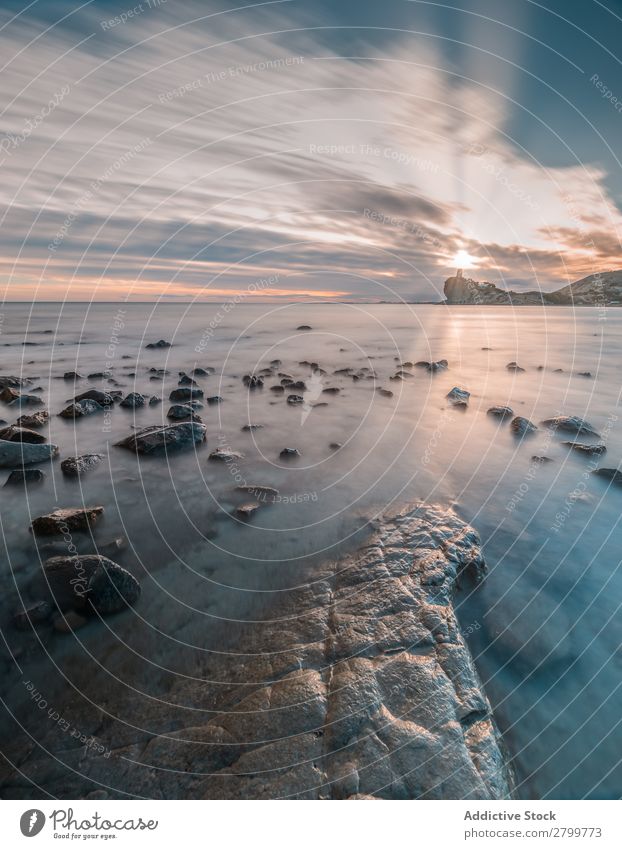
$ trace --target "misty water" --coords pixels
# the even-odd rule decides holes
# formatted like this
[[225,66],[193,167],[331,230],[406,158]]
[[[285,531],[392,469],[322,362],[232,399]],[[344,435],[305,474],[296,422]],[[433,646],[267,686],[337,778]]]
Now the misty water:
[[[75,699],[74,685],[97,703],[107,679],[103,673],[84,677],[86,657],[133,691],[137,722],[148,699],[165,699],[170,679],[202,680],[213,651],[230,651],[233,665],[238,631],[268,617],[276,595],[313,579],[314,564],[357,546],[372,519],[417,500],[451,506],[480,532],[489,572],[483,585],[462,590],[456,607],[516,772],[519,795],[528,798],[619,797],[622,788],[620,694],[622,680],[620,534],[622,491],[590,473],[597,466],[617,467],[622,457],[622,424],[618,421],[622,340],[622,311],[611,309],[448,307],[425,305],[235,305],[193,304],[8,304],[3,309],[1,332],[2,373],[29,376],[52,416],[46,432],[64,456],[95,452],[106,455],[99,468],[77,480],[62,477],[58,460],[45,465],[47,480],[39,487],[0,489],[3,544],[2,627],[22,675],[7,658],[8,703],[36,739],[36,717],[30,721],[20,679],[43,676],[63,706]],[[140,578],[143,593],[136,609],[65,635],[51,632],[39,643],[8,628],[12,611],[39,598],[41,559],[28,528],[32,518],[57,508],[101,503],[106,515],[93,529],[96,542],[126,537],[128,544],[115,558]],[[137,427],[167,422],[168,396],[183,373],[197,366],[215,368],[213,376],[195,378],[207,396],[222,396],[222,403],[199,410],[207,429],[207,445],[163,459],[138,457],[114,444]],[[585,417],[603,437],[608,453],[596,462],[562,445],[570,436],[542,428],[522,440],[486,412],[491,405],[505,405],[536,423],[559,413]],[[72,396],[90,386],[161,396],[163,404],[131,410],[121,408],[73,422],[55,416]],[[269,390],[280,378],[268,378],[263,389],[248,391],[241,379],[279,359],[280,370],[308,383],[304,408]],[[262,507],[249,523],[235,517],[235,507],[250,499],[234,488],[241,483],[276,486],[281,500]],[[432,374],[418,367],[402,380],[390,380],[402,363],[446,358],[450,369]],[[444,396],[455,385],[472,393],[467,410],[453,409]],[[207,460],[218,446],[244,454],[236,464]],[[110,370],[113,378],[64,381],[63,372],[85,374]],[[284,447],[297,448],[302,456],[290,461],[278,457]],[[2,404],[0,416],[12,423],[20,412]],[[162,338],[171,341],[170,349],[148,350],[145,346]],[[317,362],[326,374],[315,378],[306,362]],[[356,381],[338,369],[368,370]],[[170,374],[151,380],[151,368],[166,368]],[[248,422],[264,426],[248,433],[241,430]],[[547,455],[553,462],[535,463],[532,455]],[[507,370],[515,360],[525,372]]]

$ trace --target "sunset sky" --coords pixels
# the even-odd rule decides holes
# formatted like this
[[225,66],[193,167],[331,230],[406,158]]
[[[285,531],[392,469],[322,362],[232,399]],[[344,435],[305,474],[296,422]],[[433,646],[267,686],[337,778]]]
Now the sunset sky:
[[596,0],[407,2],[403,0],[288,0],[246,5],[155,0],[69,3],[3,1],[0,16],[1,110],[0,134],[1,282],[6,300],[225,299],[240,292],[253,299],[437,300],[456,263],[473,265],[468,274],[516,289],[553,289],[587,274],[621,267],[622,203],[622,64],[619,41],[622,3]]

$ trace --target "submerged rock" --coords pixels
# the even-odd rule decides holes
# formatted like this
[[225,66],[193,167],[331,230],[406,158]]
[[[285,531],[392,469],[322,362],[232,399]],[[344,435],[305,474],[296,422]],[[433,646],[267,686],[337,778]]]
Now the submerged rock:
[[189,404],[177,404],[170,407],[167,413],[167,418],[175,420],[188,420],[200,422],[202,421],[200,416],[195,413],[195,409]]
[[0,468],[16,468],[23,466],[42,462],[51,459],[57,455],[59,451],[58,446],[50,443],[38,444],[0,440]]
[[188,387],[181,387],[170,392],[169,400],[179,402],[191,401],[197,399],[202,399],[204,396],[204,392],[200,388]]
[[70,381],[83,379],[83,375],[80,374],[74,371],[69,371],[64,373],[63,378],[65,380]]
[[517,416],[510,422],[510,427],[515,434],[521,436],[527,435],[533,433],[539,428],[525,417]]
[[61,470],[66,476],[77,477],[97,467],[101,462],[103,455],[99,454],[86,454],[81,456],[68,457],[61,462]]
[[91,554],[87,555],[62,556],[50,558],[46,561],[44,567],[54,597],[59,599],[61,608],[66,600],[73,601],[73,606],[80,610],[93,611],[101,615],[107,615],[117,612],[135,604],[140,596],[140,584],[130,572],[102,555]]
[[243,459],[244,455],[242,453],[226,448],[219,448],[209,454],[209,460],[216,461],[231,462],[236,460]]
[[307,325],[301,325],[296,328],[297,331],[309,331],[312,329],[311,326]]
[[598,437],[599,435],[588,422],[581,418],[574,416],[558,416],[542,421],[542,424],[552,429],[575,433],[579,435],[589,435]]
[[69,418],[76,419],[104,411],[104,407],[96,401],[91,399],[85,399],[71,403],[57,415],[64,418]]
[[243,382],[249,389],[253,389],[262,388],[264,384],[263,378],[260,376],[252,374],[248,374],[243,377]]
[[513,416],[514,412],[511,407],[503,406],[493,406],[487,410],[487,414],[501,419],[505,419]]
[[42,470],[38,469],[22,468],[24,469],[15,469],[10,472],[4,486],[20,485],[24,485],[40,483],[44,481],[46,476]]
[[129,394],[119,402],[121,407],[134,409],[143,407],[146,403],[146,397],[140,393],[133,392]]
[[453,406],[467,408],[470,397],[470,393],[468,391],[458,387],[454,387],[447,393],[446,398],[451,402]]
[[546,456],[538,455],[532,455],[531,459],[532,461],[537,463],[544,464],[551,462],[553,462],[552,459]]
[[24,406],[32,406],[39,405],[43,404],[43,400],[38,396],[30,394],[19,394],[7,403],[11,406],[15,406],[19,407]]
[[274,393],[283,394],[285,390],[285,388],[281,385],[274,385],[270,387],[270,391]]
[[424,368],[432,373],[439,371],[448,370],[448,361],[444,359],[437,361],[417,361],[414,365],[419,368]]
[[163,349],[170,348],[173,344],[163,339],[161,339],[156,342],[148,343],[146,346],[147,349]]
[[0,429],[0,439],[12,442],[18,442],[36,444],[41,444],[46,442],[47,438],[42,434],[36,431],[26,428],[13,425]]
[[589,444],[576,442],[566,441],[561,443],[562,445],[567,446],[576,451],[588,455],[601,455],[607,452],[606,446],[603,444]]
[[244,432],[251,432],[259,429],[263,429],[264,425],[260,424],[256,424],[250,423],[243,426],[242,426],[241,430]]
[[126,448],[138,454],[155,455],[165,454],[173,451],[190,449],[196,445],[206,441],[206,426],[196,422],[184,422],[179,424],[163,426],[154,426],[143,428],[115,444],[120,447]]
[[375,391],[381,396],[390,398],[393,397],[394,393],[390,390],[384,388],[378,387]]
[[103,407],[110,406],[114,403],[114,394],[93,388],[90,389],[73,397],[74,402],[80,402],[86,400],[94,401]]
[[32,414],[24,414],[17,419],[17,425],[21,427],[32,428],[43,427],[49,422],[49,411],[39,411]]
[[507,370],[515,372],[525,372],[525,369],[521,367],[515,362],[514,361],[507,364],[506,367]]
[[100,518],[104,511],[103,506],[92,506],[90,507],[64,508],[55,510],[51,513],[35,518],[31,525],[31,530],[36,534],[48,535],[65,533],[74,530],[87,530]]
[[282,449],[279,456],[284,459],[290,459],[300,457],[302,453],[298,449],[294,448],[287,447]]
[[213,405],[217,405],[223,402],[224,399],[220,396],[211,396],[206,399],[208,405],[213,406]]
[[622,485],[622,471],[618,469],[608,468],[600,468],[593,471],[592,474],[596,475],[605,479],[617,485]]
[[292,394],[287,396],[287,403],[291,405],[302,405],[304,402],[304,397],[296,394]]

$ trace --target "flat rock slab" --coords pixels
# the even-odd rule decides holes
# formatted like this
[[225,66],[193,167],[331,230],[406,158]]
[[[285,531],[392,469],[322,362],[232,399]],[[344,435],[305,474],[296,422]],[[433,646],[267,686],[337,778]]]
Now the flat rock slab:
[[542,421],[543,425],[552,429],[573,433],[580,435],[589,435],[598,437],[599,435],[589,423],[583,419],[576,416],[558,416]]
[[92,506],[88,507],[68,508],[59,509],[48,514],[35,518],[30,526],[34,533],[43,535],[62,534],[74,530],[88,530],[92,524],[100,518],[104,511],[103,506]]
[[139,430],[115,445],[126,448],[138,454],[159,455],[178,450],[187,450],[206,440],[206,426],[197,422],[184,422],[179,424],[149,427]]
[[13,469],[30,464],[42,462],[51,459],[57,455],[59,450],[57,445],[49,443],[38,444],[0,440],[0,467]]

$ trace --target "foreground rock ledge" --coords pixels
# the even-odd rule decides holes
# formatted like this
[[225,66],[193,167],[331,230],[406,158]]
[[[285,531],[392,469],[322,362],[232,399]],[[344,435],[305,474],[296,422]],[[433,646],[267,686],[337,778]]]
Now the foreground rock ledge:
[[244,663],[244,680],[268,683],[232,688],[219,706],[221,713],[205,724],[152,740],[142,753],[141,762],[158,770],[178,768],[212,774],[196,780],[190,795],[201,798],[350,798],[363,795],[381,798],[496,799],[510,796],[510,779],[491,712],[457,622],[452,603],[454,589],[461,574],[479,581],[485,569],[476,532],[449,511],[421,506],[385,521],[360,551],[326,567],[312,585],[292,595],[252,646]]

